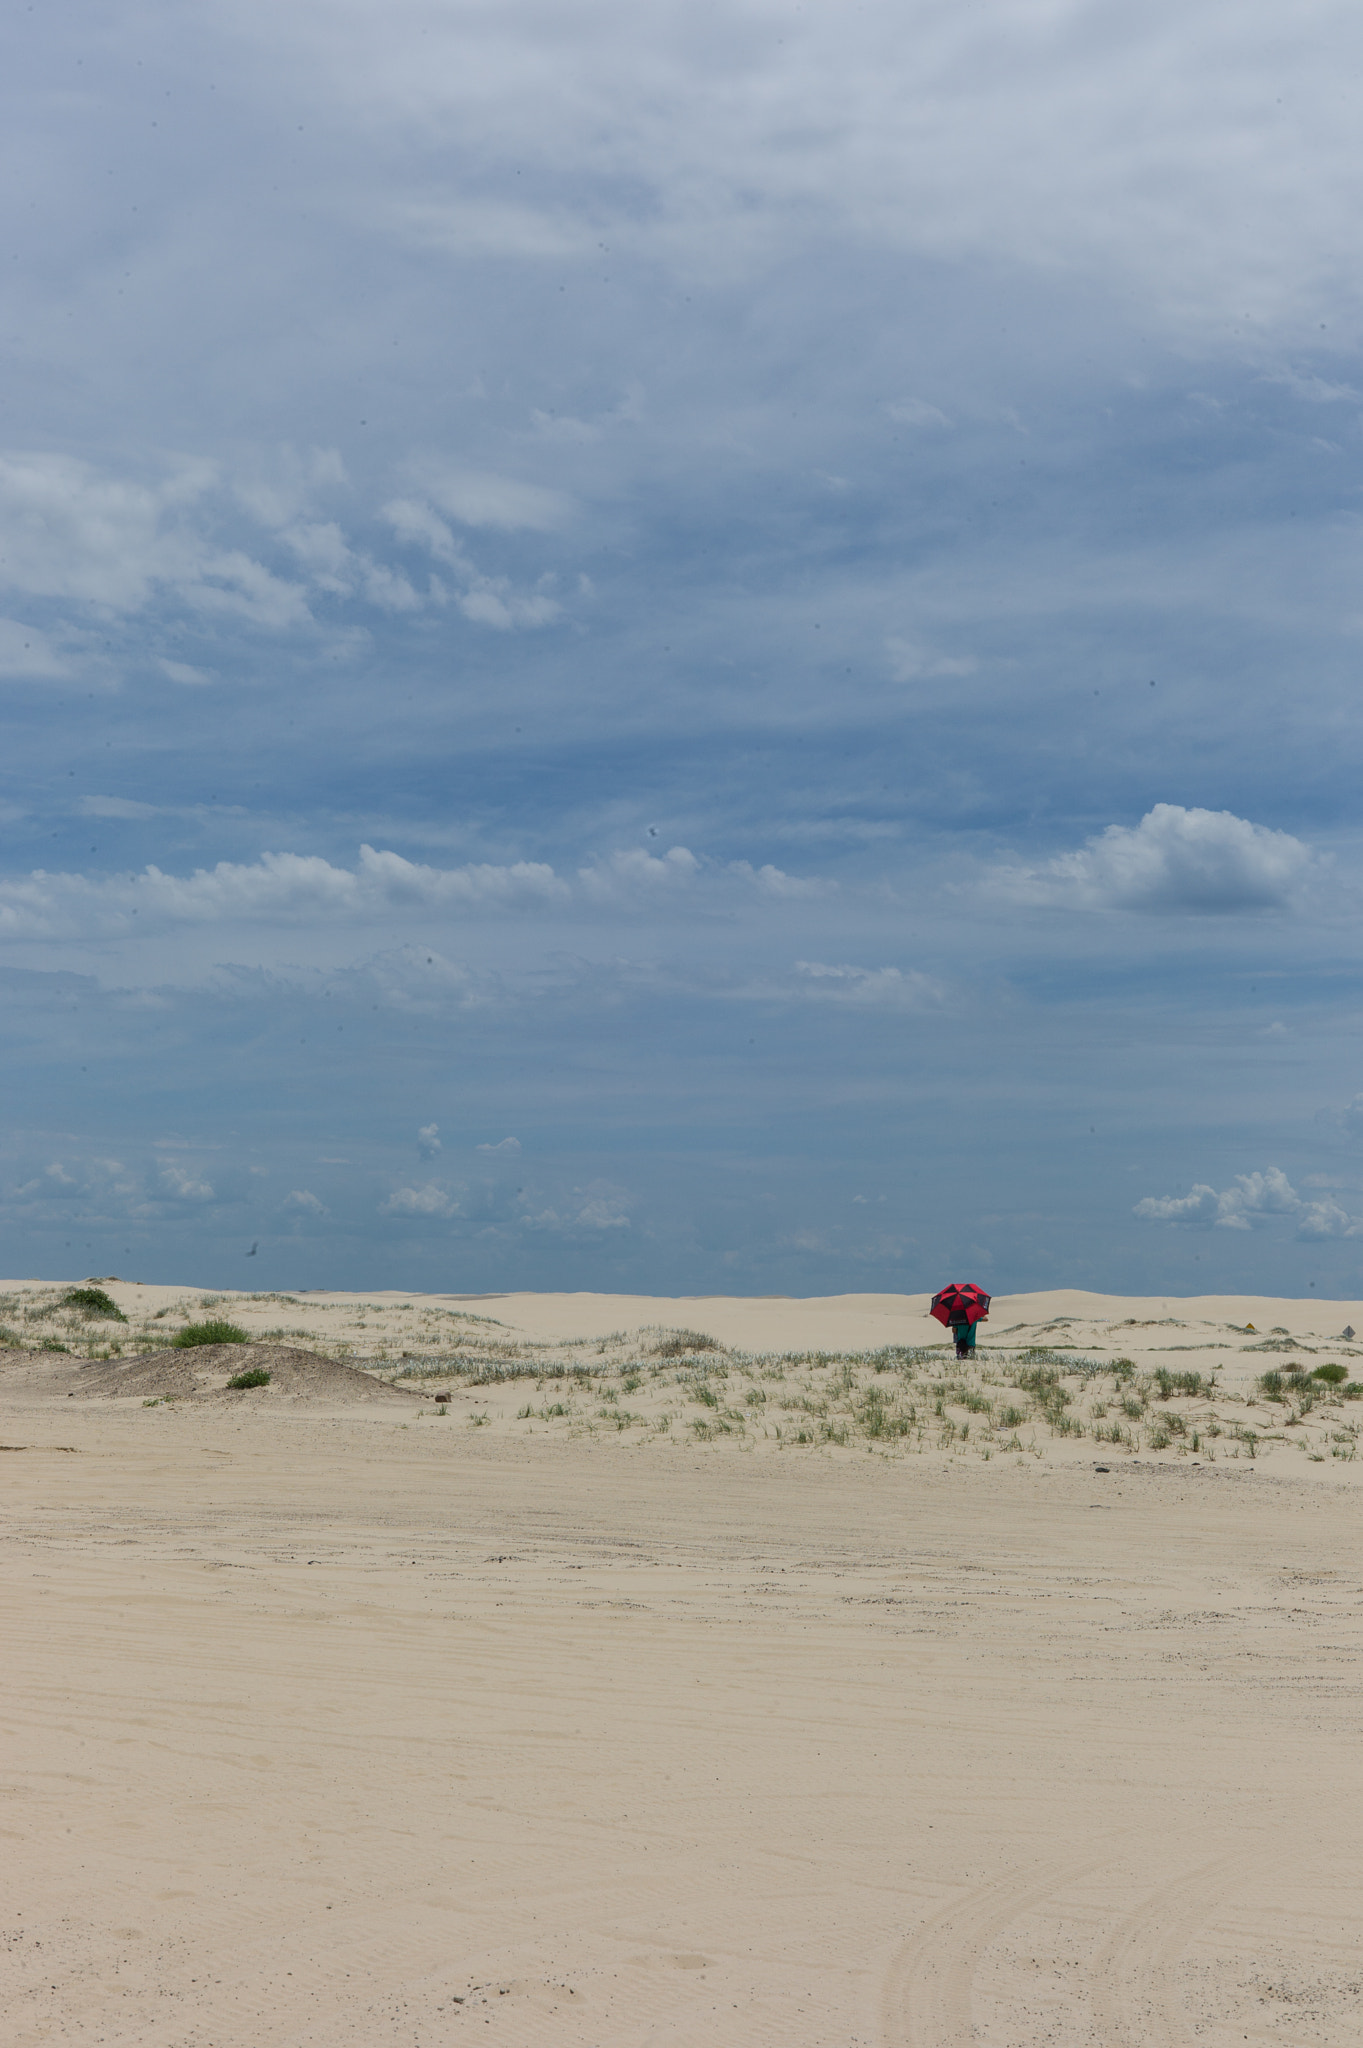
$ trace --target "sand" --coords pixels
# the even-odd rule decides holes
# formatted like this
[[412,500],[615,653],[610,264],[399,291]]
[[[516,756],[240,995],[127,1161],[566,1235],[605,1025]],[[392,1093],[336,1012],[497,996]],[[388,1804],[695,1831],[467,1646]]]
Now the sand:
[[[958,1377],[919,1298],[680,1302],[595,1296],[219,1298],[112,1282],[130,1324],[87,1327],[41,1311],[57,1290],[6,1286],[8,1327],[123,1359],[27,1349],[0,1354],[4,1562],[5,2040],[264,2048],[501,2040],[509,2044],[914,2044],[914,2048],[1130,2048],[1363,2040],[1357,1715],[1363,1581],[1350,1401],[1262,1400],[1264,1371],[1351,1359],[1363,1304],[1252,1300],[1131,1301],[1068,1293],[996,1302],[981,1360]],[[228,1314],[274,1352],[272,1383],[238,1396],[221,1385],[238,1357],[147,1352],[140,1332]],[[1145,1401],[1127,1442],[1099,1441],[1123,1389]],[[1016,1386],[1050,1356],[1067,1406]],[[923,1427],[868,1435],[865,1416],[913,1407]],[[1203,1391],[1160,1393],[1158,1370],[1196,1373]],[[678,1329],[727,1347],[666,1349]]]

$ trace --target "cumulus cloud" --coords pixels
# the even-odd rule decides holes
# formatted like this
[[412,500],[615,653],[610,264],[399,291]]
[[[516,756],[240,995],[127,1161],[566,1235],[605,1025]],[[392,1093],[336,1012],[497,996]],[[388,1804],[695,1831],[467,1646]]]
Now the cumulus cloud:
[[513,1155],[520,1152],[521,1148],[520,1142],[515,1136],[508,1136],[499,1142],[479,1144],[476,1149],[481,1153],[488,1154],[494,1154]]
[[224,862],[186,877],[169,876],[153,864],[135,876],[96,877],[35,871],[25,878],[0,881],[0,938],[133,933],[178,924],[378,918],[400,907],[436,912],[535,908],[567,900],[571,889],[541,863],[475,864],[443,871],[364,844],[355,870],[338,867],[319,856],[265,853],[254,864]]
[[163,1186],[179,1201],[196,1203],[214,1200],[214,1188],[210,1183],[191,1172],[171,1162],[161,1164],[160,1175]]
[[[776,902],[814,900],[837,892],[832,883],[790,876],[772,865],[704,863],[680,845],[659,858],[638,848],[620,851],[566,876],[542,862],[478,863],[442,868],[364,843],[352,868],[316,855],[268,851],[249,862],[226,861],[179,876],[152,864],[132,874],[33,871],[23,876],[0,877],[0,941],[142,938],[172,929],[225,927],[336,928],[391,925],[398,919],[627,913],[648,915],[657,901],[700,890],[699,903],[731,907],[740,894]],[[372,964],[393,999],[422,1001],[437,991],[475,999],[477,976],[432,951],[409,945]],[[159,815],[158,807],[116,797],[89,796],[74,807],[86,817],[138,821]]]
[[1207,1183],[1197,1183],[1186,1196],[1147,1197],[1136,1204],[1134,1213],[1145,1220],[1182,1226],[1250,1231],[1260,1219],[1281,1215],[1296,1219],[1296,1237],[1308,1240],[1355,1236],[1363,1232],[1363,1222],[1353,1218],[1331,1196],[1309,1201],[1298,1194],[1280,1168],[1272,1167],[1236,1177],[1234,1185],[1220,1192]]
[[446,1188],[433,1182],[420,1186],[401,1187],[393,1191],[380,1206],[382,1213],[391,1215],[442,1218],[451,1217],[459,1211],[458,1199]]
[[438,1125],[433,1122],[419,1129],[417,1133],[417,1145],[422,1157],[433,1157],[442,1151]]
[[1280,909],[1292,902],[1315,863],[1311,849],[1288,833],[1258,825],[1233,814],[1159,803],[1133,828],[1113,824],[1078,851],[1060,855],[1040,868],[1000,868],[992,878],[995,889],[1017,901],[1084,908],[1224,914]]
[[329,1210],[312,1191],[304,1189],[296,1189],[291,1191],[281,1206],[285,1209],[303,1215],[319,1217],[329,1214]]
[[661,858],[637,848],[618,851],[601,861],[579,871],[580,882],[589,895],[599,898],[614,898],[640,892],[651,894],[682,888],[699,874],[701,864],[686,846],[671,847]]

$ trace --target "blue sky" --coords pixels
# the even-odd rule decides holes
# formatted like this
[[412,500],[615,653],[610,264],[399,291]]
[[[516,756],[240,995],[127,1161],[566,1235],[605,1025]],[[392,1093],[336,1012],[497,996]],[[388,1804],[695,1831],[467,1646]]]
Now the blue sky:
[[4,31],[4,376],[0,378],[1,1028],[9,1086],[0,1167],[2,1263],[13,1274],[114,1273],[218,1285],[822,1293],[941,1285],[1363,1294],[1363,973],[1359,970],[1363,469],[1356,9],[1259,5],[816,5],[240,0],[207,10],[150,2],[12,14]]

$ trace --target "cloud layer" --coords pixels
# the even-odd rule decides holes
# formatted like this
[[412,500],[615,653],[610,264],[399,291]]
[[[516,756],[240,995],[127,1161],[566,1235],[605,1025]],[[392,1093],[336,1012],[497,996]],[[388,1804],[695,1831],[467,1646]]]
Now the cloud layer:
[[0,1138],[0,1219],[15,1271],[190,1270],[275,1284],[639,1286],[807,1293],[975,1274],[988,1284],[1363,1286],[1355,1103],[1358,1089],[1359,653],[1356,481],[1363,403],[1355,233],[1363,155],[1344,78],[1363,54],[1363,23],[1341,0],[1313,0],[1295,35],[1263,0],[1102,11],[1084,0],[719,6],[310,0],[189,11],[112,5],[71,32],[59,11],[25,11],[0,73],[7,146],[5,412],[0,434],[0,1037],[20,1112]]

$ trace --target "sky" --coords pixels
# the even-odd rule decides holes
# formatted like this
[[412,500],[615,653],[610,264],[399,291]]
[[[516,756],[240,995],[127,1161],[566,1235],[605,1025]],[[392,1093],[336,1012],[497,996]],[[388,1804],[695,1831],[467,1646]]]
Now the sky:
[[1,29],[0,748],[0,1264],[13,1276],[109,1275],[217,1287],[817,1294],[939,1287],[1363,1296],[1363,723],[1357,713],[1363,646],[1363,16],[1342,0],[1154,0],[1138,10],[1064,0],[786,0],[219,0],[12,9]]

